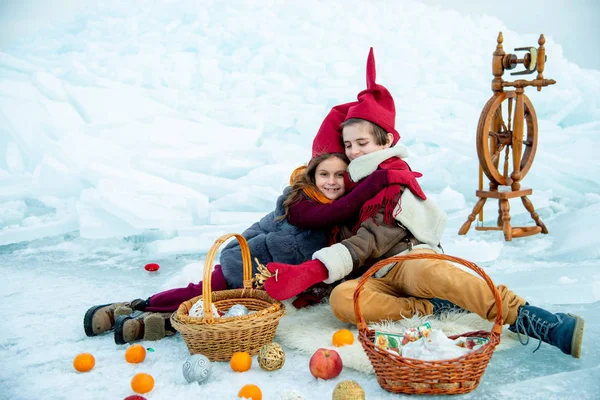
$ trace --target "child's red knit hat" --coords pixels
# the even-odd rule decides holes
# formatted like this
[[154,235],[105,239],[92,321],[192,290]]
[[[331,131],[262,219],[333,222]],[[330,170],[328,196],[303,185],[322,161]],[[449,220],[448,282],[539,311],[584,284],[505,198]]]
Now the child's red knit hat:
[[343,144],[341,124],[347,119],[346,116],[349,109],[351,107],[358,104],[358,102],[350,102],[333,107],[322,123],[313,141],[312,150],[312,159],[324,153],[344,153],[345,151]]
[[349,108],[345,120],[353,118],[359,118],[369,121],[378,125],[387,132],[393,134],[393,144],[395,145],[401,137],[395,128],[395,118],[396,112],[393,98],[387,89],[383,86],[375,83],[376,77],[376,71],[373,50],[371,46],[368,58],[366,72],[367,89],[360,92],[357,97],[358,101],[355,105]]

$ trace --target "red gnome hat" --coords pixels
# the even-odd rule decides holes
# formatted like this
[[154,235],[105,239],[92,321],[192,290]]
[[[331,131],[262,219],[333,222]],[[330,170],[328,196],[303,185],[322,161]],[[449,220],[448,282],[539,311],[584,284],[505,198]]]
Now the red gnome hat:
[[400,138],[399,134],[395,128],[395,118],[396,112],[393,98],[387,89],[383,86],[375,83],[376,77],[376,71],[373,50],[371,46],[367,62],[366,73],[367,89],[360,92],[357,97],[359,103],[349,109],[347,113],[346,120],[353,118],[359,118],[369,121],[378,125],[387,132],[393,134],[393,146],[397,143]]
[[313,141],[312,150],[312,159],[322,154],[329,153],[344,153],[345,151],[343,144],[341,124],[347,119],[346,115],[350,107],[359,104],[356,102],[350,102],[333,107],[322,123]]

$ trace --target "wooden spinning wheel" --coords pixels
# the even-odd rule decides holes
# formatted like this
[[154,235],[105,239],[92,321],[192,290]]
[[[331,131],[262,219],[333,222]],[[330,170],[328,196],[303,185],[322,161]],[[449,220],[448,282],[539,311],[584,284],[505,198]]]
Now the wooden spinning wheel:
[[[546,58],[544,45],[546,40],[542,34],[538,40],[539,48],[527,47],[514,49],[528,51],[521,60],[514,54],[506,54],[502,47],[503,37],[501,31],[498,36],[496,50],[493,54],[492,68],[493,72],[492,89],[494,93],[482,110],[477,129],[476,146],[480,166],[479,177],[479,189],[475,194],[480,198],[468,218],[459,231],[460,236],[466,234],[478,214],[479,222],[483,223],[483,206],[488,198],[499,199],[499,213],[497,226],[491,227],[476,226],[476,230],[502,230],[507,241],[515,237],[521,237],[541,233],[549,232],[535,211],[531,202],[526,196],[532,194],[532,189],[521,188],[520,181],[525,177],[532,165],[537,148],[538,134],[537,117],[532,102],[524,93],[525,86],[535,86],[539,92],[543,87],[557,83],[551,79],[544,79],[543,74]],[[536,224],[532,227],[510,227],[510,208],[508,199],[520,197]],[[531,74],[537,71],[537,77],[533,80],[517,80],[508,83],[501,78],[505,70],[514,68],[522,63],[526,70],[510,74],[517,75]],[[489,180],[489,190],[483,190],[483,173]],[[509,86],[515,90],[504,91]]]

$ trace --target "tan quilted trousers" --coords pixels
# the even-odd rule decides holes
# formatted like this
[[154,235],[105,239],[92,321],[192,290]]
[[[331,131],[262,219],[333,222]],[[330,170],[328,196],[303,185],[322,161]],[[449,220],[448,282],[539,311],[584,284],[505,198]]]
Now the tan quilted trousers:
[[[433,305],[426,299],[439,298],[447,300],[490,321],[494,320],[497,315],[494,296],[484,280],[444,260],[428,259],[398,261],[383,278],[370,278],[364,286],[359,298],[361,313],[367,322],[377,322],[383,320],[398,320],[404,317],[409,318],[416,314],[427,315],[433,313]],[[339,285],[331,292],[330,303],[334,315],[341,321],[356,323],[353,299],[354,292],[359,280],[350,280]],[[504,323],[511,324],[515,322],[519,307],[525,304],[525,300],[518,296],[502,284],[497,287],[502,301],[502,311]],[[408,254],[425,253],[435,253],[428,249],[415,249]]]

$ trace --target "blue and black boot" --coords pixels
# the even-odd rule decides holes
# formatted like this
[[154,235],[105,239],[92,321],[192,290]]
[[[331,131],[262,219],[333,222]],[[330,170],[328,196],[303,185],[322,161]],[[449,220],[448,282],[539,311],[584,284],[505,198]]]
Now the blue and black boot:
[[441,315],[445,313],[456,312],[466,312],[466,310],[459,306],[447,300],[442,299],[438,298],[433,298],[429,299],[433,306],[433,310],[432,315],[437,316]]
[[[571,355],[576,358],[580,358],[584,323],[584,319],[576,315],[570,314],[558,313],[554,314],[543,309],[527,304],[519,308],[517,319],[514,324],[509,327],[509,330],[518,334],[519,340],[522,344],[527,344],[530,336],[540,341],[534,352],[538,350],[542,341],[557,347],[564,353]],[[525,342],[521,338],[521,333],[526,336]]]

